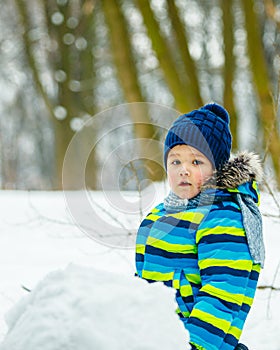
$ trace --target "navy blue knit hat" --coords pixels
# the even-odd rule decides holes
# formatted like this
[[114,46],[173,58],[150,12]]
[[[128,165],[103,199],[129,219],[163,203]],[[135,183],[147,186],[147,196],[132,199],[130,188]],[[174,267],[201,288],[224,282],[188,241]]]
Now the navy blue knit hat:
[[167,157],[170,150],[176,145],[185,144],[196,148],[208,158],[216,169],[218,169],[229,160],[232,140],[229,125],[230,118],[228,112],[220,105],[214,103],[212,104],[208,104],[187,114],[182,115],[176,119],[174,123],[169,130],[165,139],[164,154],[164,160],[165,168],[167,168]]

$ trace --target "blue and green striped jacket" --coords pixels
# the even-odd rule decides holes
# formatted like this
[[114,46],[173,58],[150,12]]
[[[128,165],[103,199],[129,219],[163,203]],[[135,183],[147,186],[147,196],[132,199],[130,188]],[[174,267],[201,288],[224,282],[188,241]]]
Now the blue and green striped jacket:
[[[249,181],[231,190],[225,189],[216,189],[211,201],[193,205],[191,200],[185,210],[173,213],[166,211],[163,202],[155,207],[142,222],[138,232],[136,246],[136,267],[138,276],[151,282],[160,281],[176,290],[177,312],[190,334],[190,342],[199,349],[214,350],[220,349],[225,350],[234,349],[238,342],[248,313],[252,304],[260,270],[260,265],[254,263],[250,253],[243,224],[241,211],[234,194],[250,195],[258,205],[259,199],[259,193],[255,181]],[[213,193],[213,189],[205,189],[204,194]]]

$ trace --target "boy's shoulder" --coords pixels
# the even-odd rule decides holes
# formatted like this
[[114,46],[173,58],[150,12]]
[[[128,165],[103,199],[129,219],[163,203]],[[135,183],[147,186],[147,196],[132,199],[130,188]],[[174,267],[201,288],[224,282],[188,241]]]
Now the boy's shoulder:
[[155,213],[165,211],[164,202],[161,202],[155,206],[151,211],[151,213]]

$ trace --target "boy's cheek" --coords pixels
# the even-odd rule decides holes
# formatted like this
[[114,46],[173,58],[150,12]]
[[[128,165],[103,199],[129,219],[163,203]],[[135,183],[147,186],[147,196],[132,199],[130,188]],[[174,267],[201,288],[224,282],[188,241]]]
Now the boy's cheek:
[[201,174],[202,175],[198,177],[196,182],[196,186],[199,190],[201,187],[204,183],[206,179],[206,176],[204,176]]
[[172,185],[174,182],[174,176],[173,176],[169,173],[168,175],[167,173],[167,178],[169,186],[172,187]]
[[171,186],[172,181],[170,176],[168,173],[167,178],[169,186]]

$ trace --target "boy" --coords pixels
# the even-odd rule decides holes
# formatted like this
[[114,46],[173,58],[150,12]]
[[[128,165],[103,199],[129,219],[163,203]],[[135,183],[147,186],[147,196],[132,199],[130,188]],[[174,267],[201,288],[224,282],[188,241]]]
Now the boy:
[[245,345],[238,343],[246,318],[252,304],[260,270],[264,262],[264,252],[261,217],[257,207],[260,199],[256,181],[261,179],[262,173],[259,158],[251,153],[242,153],[230,161],[231,135],[229,128],[229,115],[223,107],[217,104],[208,104],[201,108],[179,117],[170,128],[165,139],[164,162],[171,191],[165,200],[151,211],[141,224],[137,235],[136,250],[136,261],[137,275],[151,282],[160,281],[176,290],[177,312],[190,334],[190,342],[192,349],[207,350],[217,350],[248,349]]

